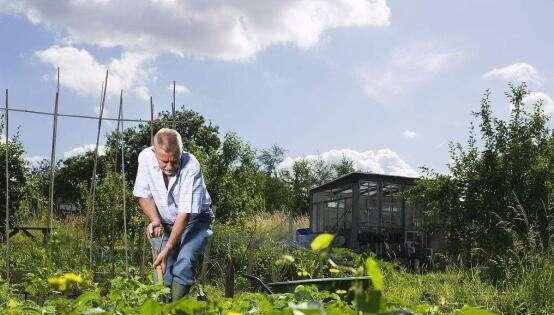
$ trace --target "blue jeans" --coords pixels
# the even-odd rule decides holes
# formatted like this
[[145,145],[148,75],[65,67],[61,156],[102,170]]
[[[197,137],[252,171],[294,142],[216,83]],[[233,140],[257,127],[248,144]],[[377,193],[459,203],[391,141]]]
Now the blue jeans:
[[[191,214],[189,218],[188,223],[182,233],[180,243],[172,249],[166,260],[166,269],[164,273],[164,286],[171,286],[172,280],[184,286],[194,284],[195,280],[195,271],[198,263],[208,239],[213,233],[212,229],[213,215],[212,211],[205,211],[199,214]],[[164,233],[162,249],[165,247],[173,226],[169,224],[164,224]],[[161,238],[151,238],[150,240],[153,252],[159,250]],[[154,270],[154,281],[157,282],[157,276]]]

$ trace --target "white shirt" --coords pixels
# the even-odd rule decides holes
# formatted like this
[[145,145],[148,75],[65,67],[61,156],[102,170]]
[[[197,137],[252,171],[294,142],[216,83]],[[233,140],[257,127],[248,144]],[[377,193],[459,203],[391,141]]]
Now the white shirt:
[[166,188],[162,172],[160,168],[154,152],[153,147],[145,148],[139,155],[138,160],[138,169],[133,191],[133,195],[137,197],[148,198],[153,198],[163,222],[173,224],[176,219],[178,214],[185,213],[197,214],[209,209],[211,204],[211,198],[206,188],[198,160],[191,153],[185,152],[182,153],[179,168],[174,175],[170,177],[169,182]]

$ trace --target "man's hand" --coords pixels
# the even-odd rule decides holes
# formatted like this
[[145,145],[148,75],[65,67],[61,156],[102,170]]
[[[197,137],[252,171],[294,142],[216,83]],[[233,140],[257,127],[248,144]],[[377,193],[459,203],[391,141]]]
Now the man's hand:
[[163,274],[164,273],[165,275],[166,264],[168,253],[168,252],[167,248],[162,249],[154,261],[153,265],[156,267],[159,265],[160,265]]
[[164,229],[162,223],[159,221],[154,221],[150,223],[149,223],[147,227],[147,234],[149,238],[156,237],[160,237],[163,235]]

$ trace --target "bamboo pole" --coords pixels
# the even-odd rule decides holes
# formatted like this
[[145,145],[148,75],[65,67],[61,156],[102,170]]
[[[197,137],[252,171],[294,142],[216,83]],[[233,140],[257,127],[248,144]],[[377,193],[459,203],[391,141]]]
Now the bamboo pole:
[[50,177],[49,200],[49,208],[47,216],[47,220],[48,236],[52,235],[53,229],[53,220],[54,198],[54,181],[55,173],[54,169],[55,165],[56,140],[57,136],[57,122],[58,118],[57,113],[58,113],[59,97],[60,71],[59,66],[57,69],[57,87],[55,96],[54,107],[53,123],[52,134],[51,151],[50,164]]
[[107,86],[108,75],[108,71],[107,69],[103,87],[98,120],[96,141],[94,157],[92,177],[91,179],[90,198],[89,206],[90,208],[90,245],[89,262],[92,270],[92,254],[93,234],[94,218],[95,210],[96,178],[98,159],[98,148],[101,128],[102,122],[102,118],[104,110]]
[[5,91],[5,106],[6,110],[5,119],[5,144],[4,142],[5,150],[5,179],[6,183],[5,202],[5,237],[6,255],[5,259],[6,267],[6,281],[9,285],[10,279],[10,265],[9,261],[10,255],[9,256],[10,249],[9,234],[10,230],[9,213],[9,147],[8,149],[9,143],[8,144],[9,135],[9,131],[8,106],[8,88]]
[[176,81],[173,81],[173,94],[172,111],[172,127],[174,130],[176,126],[175,119],[175,115],[176,97]]
[[124,142],[124,128],[122,119],[123,117],[123,90],[121,90],[120,96],[120,100],[118,118],[118,129],[120,138],[121,154],[121,166],[122,188],[122,196],[123,200],[122,204],[123,208],[123,214],[124,236],[125,262],[125,273],[128,277],[128,240],[127,223],[126,200],[126,182],[125,175]]
[[[6,110],[5,108],[1,108],[0,110],[5,111],[18,112],[43,115],[54,116],[54,113],[39,111],[23,109],[14,108],[10,108]],[[57,116],[60,117],[79,118],[92,119],[97,120],[99,116],[93,116],[74,114],[66,114],[58,113]],[[121,119],[122,121],[131,122],[148,122],[148,120],[146,119],[134,118],[136,119],[129,118],[127,119]],[[103,121],[117,121],[117,118],[103,117]]]
[[153,101],[151,96],[150,98],[150,124],[151,142],[151,146],[155,145],[154,144],[154,124],[153,126],[154,120],[154,106]]

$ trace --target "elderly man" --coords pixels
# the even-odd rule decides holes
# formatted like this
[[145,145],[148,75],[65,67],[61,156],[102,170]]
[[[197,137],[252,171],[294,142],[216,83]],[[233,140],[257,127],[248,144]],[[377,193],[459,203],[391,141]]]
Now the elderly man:
[[211,226],[214,216],[210,208],[211,199],[204,182],[199,162],[192,154],[183,151],[183,146],[180,134],[173,129],[163,128],[157,132],[154,138],[154,146],[145,149],[139,154],[137,175],[133,191],[134,196],[138,197],[139,205],[150,221],[147,227],[147,234],[150,238],[152,247],[161,250],[154,261],[154,266],[162,266],[164,284],[171,288],[172,301],[177,300],[187,294],[194,281],[195,268],[204,249],[207,239],[212,233]]

